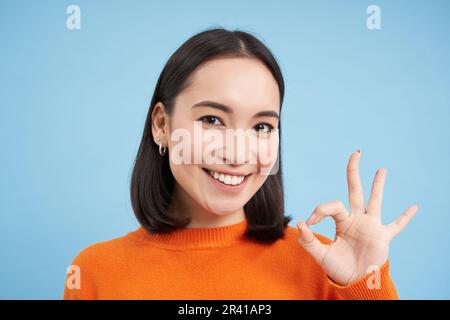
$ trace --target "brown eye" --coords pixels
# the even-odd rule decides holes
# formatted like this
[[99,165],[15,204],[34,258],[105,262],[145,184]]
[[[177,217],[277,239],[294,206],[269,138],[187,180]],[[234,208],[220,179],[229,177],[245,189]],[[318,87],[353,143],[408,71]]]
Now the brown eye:
[[207,115],[208,116],[204,116],[199,119],[203,123],[210,125],[222,125],[222,123],[220,119],[218,117]]
[[265,123],[260,123],[262,124],[257,124],[253,129],[259,133],[264,133],[262,132],[268,133],[272,131],[274,129],[272,125]]

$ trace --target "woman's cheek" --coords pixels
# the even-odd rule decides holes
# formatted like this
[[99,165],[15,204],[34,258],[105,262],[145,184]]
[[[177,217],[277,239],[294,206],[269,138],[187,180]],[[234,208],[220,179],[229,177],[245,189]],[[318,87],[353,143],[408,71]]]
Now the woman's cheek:
[[265,176],[277,174],[279,167],[278,155],[279,145],[279,136],[277,130],[271,134],[270,133],[270,137],[264,138],[260,138],[258,144],[258,151],[257,149],[258,157],[258,162],[260,174]]

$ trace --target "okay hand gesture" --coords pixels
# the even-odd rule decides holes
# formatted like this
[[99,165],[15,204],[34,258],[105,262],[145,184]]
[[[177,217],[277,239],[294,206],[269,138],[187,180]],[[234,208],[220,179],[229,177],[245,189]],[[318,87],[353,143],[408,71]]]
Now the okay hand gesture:
[[[387,171],[386,169],[380,169],[376,172],[367,208],[365,207],[364,194],[360,179],[359,166],[361,154],[359,150],[351,154],[347,168],[347,176],[351,214],[341,201],[335,201],[317,206],[306,222],[298,222],[297,225],[300,231],[299,242],[314,258],[321,266],[332,280],[338,284],[344,286],[348,285],[358,280],[371,271],[373,266],[381,267],[387,261],[390,241],[400,233],[411,220],[418,210],[418,206],[414,205],[407,208],[398,219],[388,225],[382,225],[381,220],[381,215],[383,192]],[[334,219],[336,226],[335,240],[329,244],[325,244],[319,241],[308,226],[319,223],[325,216],[330,216]]]

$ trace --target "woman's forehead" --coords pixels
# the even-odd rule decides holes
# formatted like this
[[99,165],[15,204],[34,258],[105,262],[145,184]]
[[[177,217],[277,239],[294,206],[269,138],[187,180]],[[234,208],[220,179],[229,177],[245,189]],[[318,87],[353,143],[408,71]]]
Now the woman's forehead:
[[244,109],[267,109],[279,111],[279,89],[276,81],[268,69],[258,59],[244,58],[227,58],[225,59],[216,59],[208,62],[198,68],[191,76],[189,80],[189,86],[181,93],[179,99],[187,104],[194,104],[203,100],[208,100],[215,101],[234,108],[247,107]]

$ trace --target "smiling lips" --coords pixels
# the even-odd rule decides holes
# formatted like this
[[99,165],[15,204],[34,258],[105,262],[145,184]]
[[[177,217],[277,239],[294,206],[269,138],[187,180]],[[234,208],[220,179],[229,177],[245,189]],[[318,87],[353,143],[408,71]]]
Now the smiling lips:
[[221,182],[226,185],[237,186],[235,185],[240,185],[244,180],[246,176],[244,175],[231,175],[205,169],[204,169],[211,177]]

